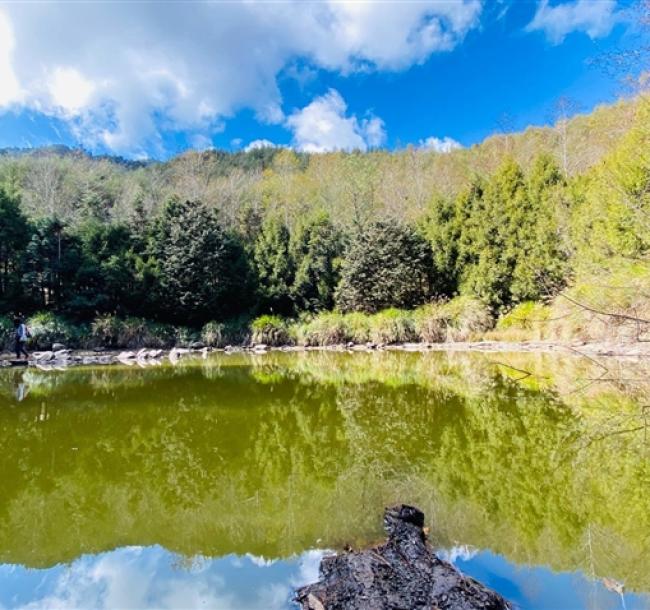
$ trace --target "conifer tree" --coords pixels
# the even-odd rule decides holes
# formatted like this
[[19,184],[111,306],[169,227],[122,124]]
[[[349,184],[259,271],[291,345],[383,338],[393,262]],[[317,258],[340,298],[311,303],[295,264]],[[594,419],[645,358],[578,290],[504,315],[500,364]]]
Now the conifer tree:
[[295,270],[294,263],[290,250],[290,236],[289,231],[285,224],[273,217],[269,217],[264,223],[256,240],[253,255],[254,264],[257,278],[260,304],[263,310],[286,315],[291,313],[293,309],[293,302],[291,296],[291,289],[294,279]]
[[318,311],[330,309],[334,306],[334,292],[339,279],[339,259],[342,249],[342,240],[339,232],[333,225],[326,214],[321,214],[300,228],[292,243],[292,255],[296,265],[296,270],[292,290],[292,295],[297,309],[307,311]]
[[432,281],[432,259],[430,246],[423,237],[410,227],[378,222],[367,226],[351,238],[343,260],[341,279],[336,295],[337,306],[344,311],[359,311],[371,313],[390,307],[410,308],[422,304],[431,295]]
[[239,244],[223,230],[218,220],[216,212],[200,202],[182,201],[174,197],[166,204],[157,226],[152,244],[157,261],[160,296],[160,302],[170,319],[188,324],[217,319],[231,312],[233,306],[242,307],[248,299],[247,275]]
[[23,296],[21,282],[21,278],[23,270],[25,252],[29,239],[29,226],[27,220],[20,209],[18,200],[9,196],[4,189],[0,186],[0,310],[16,309],[20,306]]

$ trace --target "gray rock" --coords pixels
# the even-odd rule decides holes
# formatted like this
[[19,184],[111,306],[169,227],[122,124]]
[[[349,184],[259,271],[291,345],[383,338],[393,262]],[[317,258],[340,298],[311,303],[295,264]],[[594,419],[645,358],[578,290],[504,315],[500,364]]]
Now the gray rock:
[[205,348],[205,344],[203,342],[199,341],[195,341],[190,344],[190,348],[195,350],[199,350]]
[[34,360],[39,363],[51,361],[55,358],[53,351],[45,351],[43,352],[34,352],[33,357]]
[[66,346],[64,344],[60,343],[53,343],[52,346],[52,351],[56,352],[61,350],[65,350],[66,348]]
[[119,354],[118,354],[117,358],[120,360],[128,360],[132,359],[136,357],[136,353],[132,351],[124,351]]

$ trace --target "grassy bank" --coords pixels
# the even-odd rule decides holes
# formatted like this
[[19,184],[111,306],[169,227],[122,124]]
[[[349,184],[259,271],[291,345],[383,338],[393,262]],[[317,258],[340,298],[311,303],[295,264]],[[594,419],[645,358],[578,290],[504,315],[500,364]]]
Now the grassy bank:
[[[88,323],[76,323],[51,313],[37,313],[26,320],[32,334],[29,347],[33,350],[50,349],[53,343],[61,343],[71,348],[88,349],[100,347],[114,349],[147,347],[166,348],[191,345],[196,342],[215,348],[231,345],[266,344],[270,346],[296,345],[309,347],[353,343],[357,344],[436,343],[478,341],[486,340],[515,342],[526,341],[572,341],[625,343],[642,340],[650,330],[650,324],[631,318],[628,303],[602,305],[602,309],[585,308],[582,303],[588,296],[577,290],[564,297],[558,298],[550,304],[527,302],[518,305],[496,320],[481,300],[468,297],[458,297],[448,301],[428,304],[413,310],[388,309],[375,314],[327,312],[291,319],[272,315],[210,322],[199,328],[161,324],[139,318],[104,315]],[[10,318],[0,316],[0,347],[10,351],[13,346],[13,325]],[[640,320],[643,313],[636,310]]]

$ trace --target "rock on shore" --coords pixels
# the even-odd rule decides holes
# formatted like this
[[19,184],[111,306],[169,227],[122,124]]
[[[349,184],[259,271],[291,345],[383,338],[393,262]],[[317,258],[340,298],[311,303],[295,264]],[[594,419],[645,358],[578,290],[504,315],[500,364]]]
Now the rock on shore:
[[497,593],[461,573],[453,566],[437,557],[428,543],[423,529],[424,514],[416,508],[404,504],[385,510],[384,526],[388,536],[387,543],[364,551],[352,551],[324,558],[320,564],[320,582],[303,587],[296,592],[296,600],[303,610],[511,610],[510,604]]

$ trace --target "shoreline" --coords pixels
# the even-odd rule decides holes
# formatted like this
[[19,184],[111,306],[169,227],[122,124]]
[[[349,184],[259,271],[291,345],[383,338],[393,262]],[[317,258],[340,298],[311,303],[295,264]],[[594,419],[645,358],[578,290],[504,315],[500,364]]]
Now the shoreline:
[[143,366],[159,364],[166,360],[175,363],[186,356],[205,357],[212,353],[222,353],[226,354],[245,353],[260,355],[271,352],[289,352],[304,353],[314,351],[326,351],[356,353],[365,353],[386,351],[419,353],[432,352],[527,353],[552,353],[587,357],[650,358],[650,342],[617,343],[613,342],[590,342],[524,341],[476,341],[472,342],[404,343],[382,345],[368,344],[340,344],[321,346],[271,346],[263,344],[247,345],[236,345],[217,348],[208,347],[174,348],[166,350],[147,348],[135,350],[103,349],[61,349],[57,351],[34,351],[28,360],[16,361],[11,352],[0,353],[0,368],[19,366],[35,367],[44,370],[74,366],[89,366],[122,364],[127,366],[138,365]]

